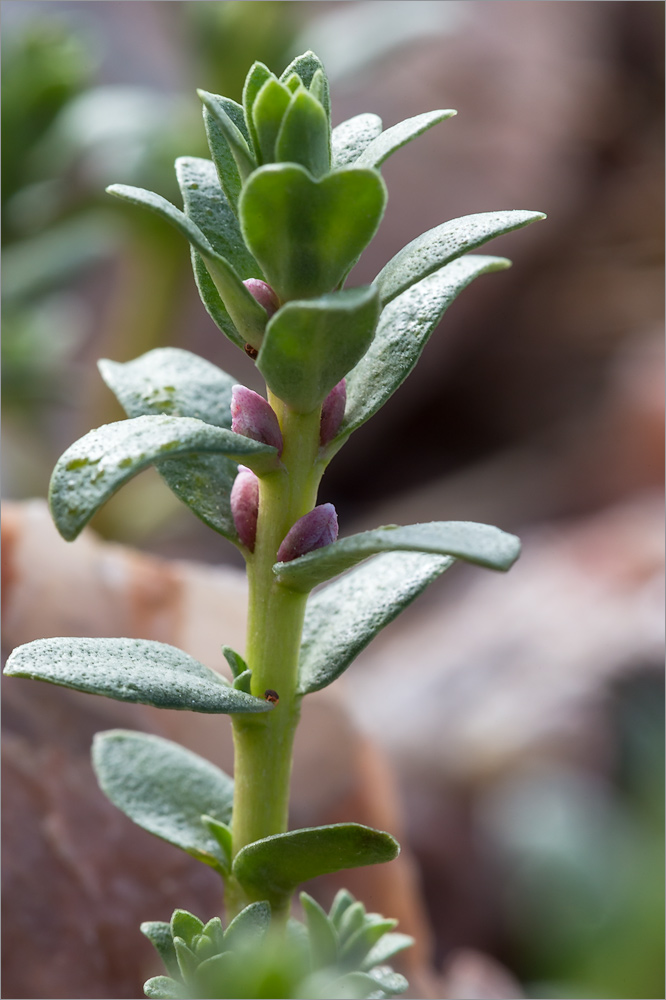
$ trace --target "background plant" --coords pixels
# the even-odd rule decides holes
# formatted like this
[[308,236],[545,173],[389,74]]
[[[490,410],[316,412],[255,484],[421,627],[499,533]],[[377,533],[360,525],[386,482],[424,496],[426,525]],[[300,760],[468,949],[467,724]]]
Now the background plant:
[[[345,288],[345,278],[378,229],[388,196],[378,168],[393,151],[456,112],[432,111],[385,130],[376,115],[359,115],[331,131],[328,82],[316,55],[298,56],[278,80],[261,62],[247,76],[242,107],[228,98],[200,91],[212,161],[188,157],[176,161],[185,212],[151,192],[116,184],[110,193],[151,209],[171,222],[190,242],[195,278],[205,307],[224,334],[255,361],[266,382],[268,402],[188,352],[160,348],[124,365],[102,361],[100,370],[131,419],[94,430],[65,452],[51,478],[50,503],[58,530],[71,541],[118,487],[149,465],[155,465],[176,495],[202,520],[239,547],[247,562],[250,588],[246,655],[222,647],[234,677],[233,685],[172,646],[141,640],[47,639],[16,649],[5,671],[131,702],[231,715],[236,749],[235,780],[194,755],[155,737],[117,730],[97,736],[92,757],[102,789],[132,820],[215,868],[224,880],[229,927],[177,910],[170,924],[143,925],[173,977],[148,981],[148,996],[293,996],[388,996],[407,985],[381,963],[408,942],[391,932],[395,922],[368,913],[346,893],[339,894],[328,916],[304,894],[307,931],[288,922],[290,898],[298,883],[328,872],[391,860],[399,849],[391,835],[352,823],[286,832],[292,743],[302,697],[332,683],[376,634],[458,558],[501,571],[509,568],[519,553],[518,539],[489,526],[460,521],[383,527],[337,541],[337,519],[331,504],[315,505],[324,469],[353,431],[375,413],[407,377],[447,306],[476,276],[508,266],[506,259],[464,255],[489,239],[544,217],[534,212],[486,213],[442,224],[413,241],[385,266],[369,287]],[[263,938],[270,929],[288,936],[279,953]],[[310,590],[347,570],[348,574],[307,600]],[[261,955],[247,974],[247,953],[258,949]]]

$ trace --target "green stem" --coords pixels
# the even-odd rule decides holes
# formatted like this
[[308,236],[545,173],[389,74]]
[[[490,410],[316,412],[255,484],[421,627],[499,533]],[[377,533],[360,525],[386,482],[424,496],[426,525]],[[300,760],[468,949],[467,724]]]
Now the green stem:
[[[249,602],[246,660],[252,672],[252,694],[263,698],[269,688],[278,693],[279,700],[271,712],[232,716],[235,752],[234,780],[235,784],[232,832],[234,854],[253,841],[287,831],[289,792],[294,736],[300,713],[300,697],[297,693],[299,650],[307,595],[292,591],[277,582],[272,570],[280,543],[293,523],[314,507],[322,471],[319,459],[319,410],[306,415],[297,414],[269,393],[269,400],[279,419],[283,436],[282,469],[260,480],[257,533],[254,553],[248,561]],[[227,906],[234,911],[252,901],[232,880],[227,889]]]

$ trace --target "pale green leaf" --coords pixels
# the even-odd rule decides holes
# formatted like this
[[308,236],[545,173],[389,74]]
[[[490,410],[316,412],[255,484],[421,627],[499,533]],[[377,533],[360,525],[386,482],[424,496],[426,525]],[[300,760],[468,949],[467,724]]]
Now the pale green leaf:
[[383,406],[414,368],[430,336],[457,295],[479,275],[509,267],[511,262],[503,258],[480,256],[468,256],[455,261],[414,285],[391,302],[382,312],[373,342],[367,352],[346,378],[347,398],[345,415],[340,431],[332,446],[332,451]]
[[143,987],[145,995],[150,1000],[185,1000],[189,996],[189,992],[186,987],[174,979],[166,976],[158,976],[151,978],[145,982]]
[[371,113],[364,113],[351,118],[343,122],[334,128],[331,136],[332,158],[332,165],[334,169],[354,164],[367,146],[382,133],[382,121],[380,117]]
[[270,319],[256,363],[272,392],[298,412],[307,413],[319,407],[330,391],[360,359],[371,344],[379,315],[379,301],[373,285],[361,288],[339,291],[313,299],[289,302]]
[[358,567],[313,595],[307,604],[301,645],[299,667],[299,692],[304,694],[323,689],[340,675],[381,629],[386,626],[454,562],[452,557],[410,552],[392,552],[383,554]]
[[162,737],[126,730],[112,730],[96,734],[93,743],[92,756],[93,766],[100,786],[111,802],[139,826],[218,870],[224,861],[217,843],[201,823],[201,813],[210,813],[222,822],[230,822],[233,799],[233,781],[228,775],[204,758]]
[[265,82],[271,78],[276,79],[267,66],[259,61],[255,61],[247,75],[244,83],[242,99],[245,119],[256,159],[259,152],[259,141],[254,125],[252,111],[256,98]]
[[311,957],[312,968],[315,970],[332,965],[337,961],[338,949],[338,939],[336,930],[332,922],[318,902],[305,892],[301,892],[299,898],[306,917],[308,928],[308,941]]
[[58,637],[36,640],[15,648],[7,661],[4,672],[8,675],[39,680],[122,701],[148,704],[155,707],[212,713],[263,712],[270,703],[234,689],[224,678],[175,647],[152,640],[117,638]]
[[[242,128],[239,119],[244,116],[243,109],[230,99],[198,89],[197,94],[215,122],[219,131],[226,142],[234,160],[241,179],[245,180],[250,173],[256,168],[257,162],[250,149],[247,134]],[[215,143],[210,143],[210,132],[208,127],[209,135],[209,144],[214,161],[216,159]],[[233,205],[233,196],[230,200]]]
[[224,947],[229,950],[236,950],[245,946],[255,946],[258,942],[268,931],[271,921],[271,908],[268,902],[258,901],[247,906],[237,914],[227,927],[224,936]]
[[292,92],[271,74],[265,81],[257,94],[252,107],[252,132],[258,143],[257,158],[259,165],[274,162],[277,158],[275,150],[278,133],[288,107],[292,98]]
[[355,166],[377,168],[394,152],[424,132],[440,122],[455,116],[457,112],[451,109],[445,109],[423,113],[403,121],[385,130],[367,146],[355,161]]
[[392,258],[379,273],[374,282],[379,290],[383,306],[412,285],[457,258],[494,238],[526,226],[545,217],[542,213],[516,210],[482,213],[451,220],[424,233],[409,243]]
[[322,177],[330,169],[329,123],[322,106],[314,96],[304,89],[299,89],[292,97],[282,120],[275,145],[275,160],[299,163],[315,177]]
[[280,76],[280,81],[285,82],[294,72],[298,75],[306,88],[310,88],[314,80],[317,91],[316,96],[322,105],[329,119],[331,114],[329,88],[328,79],[322,62],[314,52],[310,50],[298,56],[291,62]]
[[[192,417],[220,427],[231,428],[231,389],[238,381],[211,363],[189,352],[176,348],[158,348],[124,364],[103,359],[97,364],[104,381],[115,394],[129,417],[164,414],[182,417]],[[238,467],[236,462],[221,455],[192,454],[175,460],[168,460],[156,463],[156,468],[174,493],[205,523],[235,543],[238,539],[231,511],[229,498]]]
[[[203,110],[203,117],[208,144],[221,186],[233,211],[237,214],[238,199],[242,184],[240,172],[225,133],[218,120],[204,103]],[[231,99],[209,94],[209,101],[219,102],[226,114],[239,131],[249,149],[251,141],[244,114],[244,109]]]
[[160,956],[170,976],[179,976],[179,968],[172,937],[170,924],[162,921],[151,921],[140,924],[140,930],[151,942]]
[[382,965],[395,955],[414,944],[414,938],[408,935],[397,932],[392,932],[383,935],[366,956],[361,965],[362,971],[367,971],[376,966]]
[[450,521],[397,526],[385,526],[342,539],[287,562],[276,563],[272,569],[279,581],[291,589],[305,592],[328,579],[341,573],[374,554],[389,551],[413,551],[453,557],[491,569],[507,571],[519,556],[520,543],[518,538],[495,527],[474,522]]
[[193,418],[164,416],[143,416],[106,425],[92,431],[71,446],[58,461],[51,479],[49,499],[52,514],[58,530],[66,540],[74,539],[94,514],[118,488],[142,470],[165,459],[194,453],[222,455],[251,468],[259,475],[277,468],[279,462],[275,448]]

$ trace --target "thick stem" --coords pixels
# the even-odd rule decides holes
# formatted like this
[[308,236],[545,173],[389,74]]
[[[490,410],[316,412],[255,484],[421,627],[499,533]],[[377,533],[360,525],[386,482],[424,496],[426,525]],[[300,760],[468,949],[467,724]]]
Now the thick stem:
[[[249,602],[246,660],[252,672],[252,694],[263,698],[269,688],[277,693],[280,699],[269,713],[232,716],[235,757],[234,781],[235,785],[232,830],[234,855],[249,843],[287,830],[289,790],[294,735],[300,712],[300,696],[296,694],[299,649],[307,595],[291,591],[278,583],[272,571],[280,543],[293,523],[314,507],[321,471],[318,460],[320,411],[305,415],[294,413],[278,400],[268,396],[280,422],[283,438],[282,469],[260,480],[257,532],[254,554],[248,563]],[[233,883],[228,886],[227,905],[235,910],[252,901]]]

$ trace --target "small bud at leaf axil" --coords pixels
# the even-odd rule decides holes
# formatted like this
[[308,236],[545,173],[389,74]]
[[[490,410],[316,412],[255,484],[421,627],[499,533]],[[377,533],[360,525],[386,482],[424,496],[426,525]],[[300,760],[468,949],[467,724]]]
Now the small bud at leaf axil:
[[236,433],[246,436],[254,440],[276,447],[281,456],[283,445],[283,440],[277,417],[267,401],[260,395],[244,386],[237,385],[232,388],[231,410],[232,420],[232,430]]
[[240,466],[230,494],[230,503],[233,520],[241,542],[253,553],[255,545],[258,514],[259,494],[259,483],[258,478],[250,469]]
[[346,401],[346,381],[344,377],[329,393],[325,399],[322,406],[320,426],[320,444],[323,446],[329,443],[336,435],[341,425],[344,416]]
[[329,545],[337,539],[338,531],[338,523],[336,510],[332,504],[328,503],[318,506],[302,517],[294,524],[285,537],[280,546],[277,555],[277,561],[287,562],[316,549]]
[[258,303],[266,310],[269,320],[280,307],[280,303],[277,295],[271,286],[263,280],[254,278],[250,278],[242,282]]

